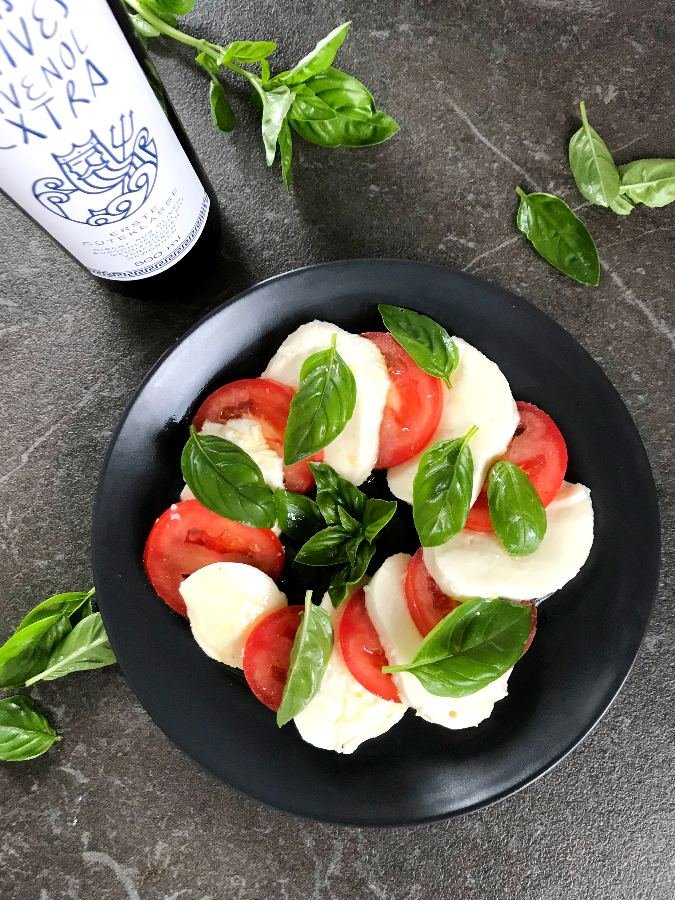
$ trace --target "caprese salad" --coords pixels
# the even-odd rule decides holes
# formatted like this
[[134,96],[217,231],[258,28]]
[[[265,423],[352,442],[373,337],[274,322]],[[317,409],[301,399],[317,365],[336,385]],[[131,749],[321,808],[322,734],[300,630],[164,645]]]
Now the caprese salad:
[[[280,727],[292,720],[303,739],[320,748],[346,753],[395,726],[409,708],[429,722],[456,730],[480,724],[506,694],[510,671],[529,647],[536,629],[536,604],[574,578],[588,558],[593,541],[593,508],[588,487],[566,482],[567,447],[558,427],[542,409],[514,398],[501,369],[476,348],[416,311],[381,305],[385,331],[352,334],[329,322],[312,321],[301,326],[284,340],[261,376],[231,382],[215,389],[197,408],[181,458],[185,490],[154,523],[145,545],[144,566],[158,597],[188,620],[194,638],[210,658],[241,670],[256,699],[276,713]],[[416,552],[377,553],[396,522],[406,519],[414,528]],[[322,596],[320,603],[281,590],[297,572]]]

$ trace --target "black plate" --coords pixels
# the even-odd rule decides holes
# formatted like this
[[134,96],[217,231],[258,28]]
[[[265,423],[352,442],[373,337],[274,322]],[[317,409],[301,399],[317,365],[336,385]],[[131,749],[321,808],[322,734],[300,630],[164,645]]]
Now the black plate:
[[[659,520],[653,479],[641,441],[624,405],[599,367],[570,335],[525,300],[475,278],[428,265],[397,261],[350,261],[303,269],[261,283],[205,318],[159,361],[139,390],[114,435],[100,483],[94,518],[94,570],[97,596],[113,648],[134,691],[160,728],[198,763],[230,785],[270,805],[304,816],[341,823],[388,825],[432,821],[481,807],[518,790],[551,768],[587,734],[608,707],[629,672],[647,624],[657,580],[659,560]],[[260,373],[281,341],[301,323],[320,317],[357,332],[382,328],[375,308],[378,301],[407,306],[425,312],[483,351],[501,366],[516,398],[531,401],[549,411],[565,435],[570,455],[568,477],[591,486],[597,531],[591,557],[577,578],[540,607],[540,626],[532,648],[511,676],[508,698],[498,703],[491,718],[474,729],[454,732],[425,723],[410,713],[386,735],[366,743],[350,757],[322,751],[303,742],[292,725],[278,731],[274,716],[254,699],[245,684],[202,654],[184,622],[159,601],[145,579],[141,561],[144,542],[154,518],[174,499],[180,484],[179,457],[192,411],[203,394],[224,381]]]

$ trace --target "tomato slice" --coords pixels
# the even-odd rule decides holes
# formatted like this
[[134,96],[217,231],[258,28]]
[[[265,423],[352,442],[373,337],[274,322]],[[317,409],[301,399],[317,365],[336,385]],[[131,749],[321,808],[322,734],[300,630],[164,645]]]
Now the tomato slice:
[[[567,467],[568,455],[565,441],[558,427],[548,414],[532,404],[518,401],[517,406],[520,417],[520,422],[503,458],[519,466],[526,474],[537,491],[544,506],[548,505],[558,493],[562,485]],[[493,531],[490,520],[486,489],[483,489],[470,511],[466,525],[467,529],[480,532],[489,532]]]
[[187,613],[179,588],[183,580],[198,569],[215,562],[238,562],[248,564],[260,569],[275,580],[282,574],[285,557],[283,546],[271,530],[254,528],[222,517],[204,507],[196,500],[187,500],[172,505],[155,522],[147,539],[144,554],[144,564],[147,576],[158,595],[174,610],[185,617]]
[[380,671],[388,662],[376,631],[367,613],[364,593],[361,588],[353,594],[344,606],[338,626],[340,649],[346,665],[354,678],[367,690],[385,700],[400,702],[400,698],[391,674]]
[[459,605],[460,601],[444,593],[429,573],[424,562],[422,548],[418,548],[407,568],[405,587],[405,592],[408,609],[416,627],[422,636],[426,636],[440,621]]
[[293,643],[304,606],[296,605],[279,609],[265,616],[255,625],[246,642],[243,655],[243,669],[245,678],[254,695],[266,706],[275,711],[279,708],[285,686]]
[[406,461],[424,449],[430,441],[439,424],[443,403],[442,386],[439,380],[423,371],[388,332],[369,332],[362,335],[376,345],[384,357],[391,381],[380,430],[378,459],[375,468],[388,468]]
[[[214,391],[202,402],[193,419],[193,424],[198,431],[207,420],[223,424],[234,418],[252,418],[259,422],[267,443],[279,456],[283,457],[284,433],[294,389],[269,379],[253,378],[231,382]],[[290,491],[305,493],[314,486],[314,480],[307,459],[293,465],[284,467],[284,477],[286,488]],[[312,460],[323,459],[322,453],[315,455]]]

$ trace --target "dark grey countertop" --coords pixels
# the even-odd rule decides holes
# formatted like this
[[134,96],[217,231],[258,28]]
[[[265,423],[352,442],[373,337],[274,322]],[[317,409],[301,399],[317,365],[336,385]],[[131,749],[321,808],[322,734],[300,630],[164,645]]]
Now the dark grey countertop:
[[[115,668],[46,684],[33,692],[64,734],[62,743],[36,762],[0,768],[0,896],[29,900],[277,900],[398,900],[512,898],[532,900],[671,898],[675,893],[675,699],[671,464],[675,327],[672,305],[675,209],[639,210],[624,220],[596,208],[583,210],[603,256],[602,284],[595,290],[577,286],[543,264],[514,229],[515,184],[557,191],[573,205],[581,203],[566,165],[566,147],[581,96],[620,163],[637,156],[675,156],[672,110],[673,12],[670,0],[493,0],[295,3],[201,0],[187,23],[203,36],[278,38],[288,63],[344,18],[355,22],[341,62],[370,86],[381,105],[404,125],[399,137],[377,149],[345,153],[298,146],[295,194],[287,196],[276,172],[265,171],[255,118],[242,99],[239,129],[231,136],[218,135],[209,125],[204,80],[185,54],[173,47],[157,51],[159,70],[216,189],[242,267],[222,268],[222,297],[283,270],[330,258],[393,256],[430,261],[481,275],[527,297],[568,329],[600,363],[626,402],[641,432],[659,487],[665,536],[662,590],[638,661],[621,695],[591,737],[547,777],[493,808],[445,824],[388,831],[349,829],[302,822],[262,807],[203,774],[157,730]],[[105,292],[6,201],[0,199],[0,396],[3,426],[0,435],[0,637],[5,637],[30,605],[53,592],[90,584],[90,508],[103,455],[116,420],[145,371],[215,300],[167,295],[165,302],[143,305]]]

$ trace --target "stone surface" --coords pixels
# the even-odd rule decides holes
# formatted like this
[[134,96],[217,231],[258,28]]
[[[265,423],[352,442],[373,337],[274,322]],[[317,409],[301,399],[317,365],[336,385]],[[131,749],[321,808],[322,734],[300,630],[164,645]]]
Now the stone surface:
[[[348,829],[301,822],[262,807],[204,775],[158,732],[115,669],[44,685],[34,692],[64,735],[62,743],[39,761],[0,768],[0,895],[8,900],[222,900],[252,900],[482,898],[667,900],[675,894],[675,814],[673,546],[672,459],[674,318],[672,285],[675,207],[617,218],[599,209],[583,210],[604,258],[602,283],[596,291],[574,285],[544,264],[514,230],[514,185],[554,190],[575,206],[581,203],[566,165],[566,144],[581,96],[620,163],[637,156],[672,156],[672,4],[662,0],[636,5],[625,0],[411,0],[277,4],[268,0],[200,0],[185,26],[207,37],[278,38],[282,63],[291,62],[334,25],[351,16],[355,27],[340,59],[404,126],[399,137],[378,149],[337,153],[298,145],[295,193],[287,196],[276,171],[265,171],[255,116],[244,94],[235,98],[240,127],[229,137],[210,128],[204,79],[180,47],[157,48],[157,66],[216,189],[250,282],[301,265],[330,258],[393,256],[426,260],[476,273],[525,295],[568,329],[602,365],[636,418],[660,490],[665,540],[661,591],[643,648],[621,695],[591,737],[550,775],[498,806],[446,824],[388,831]],[[0,639],[35,601],[55,591],[89,584],[90,508],[105,447],[124,405],[150,364],[215,301],[174,296],[150,305],[121,300],[100,288],[12,206],[0,198],[0,410]],[[221,284],[226,297],[246,283],[237,273]]]

